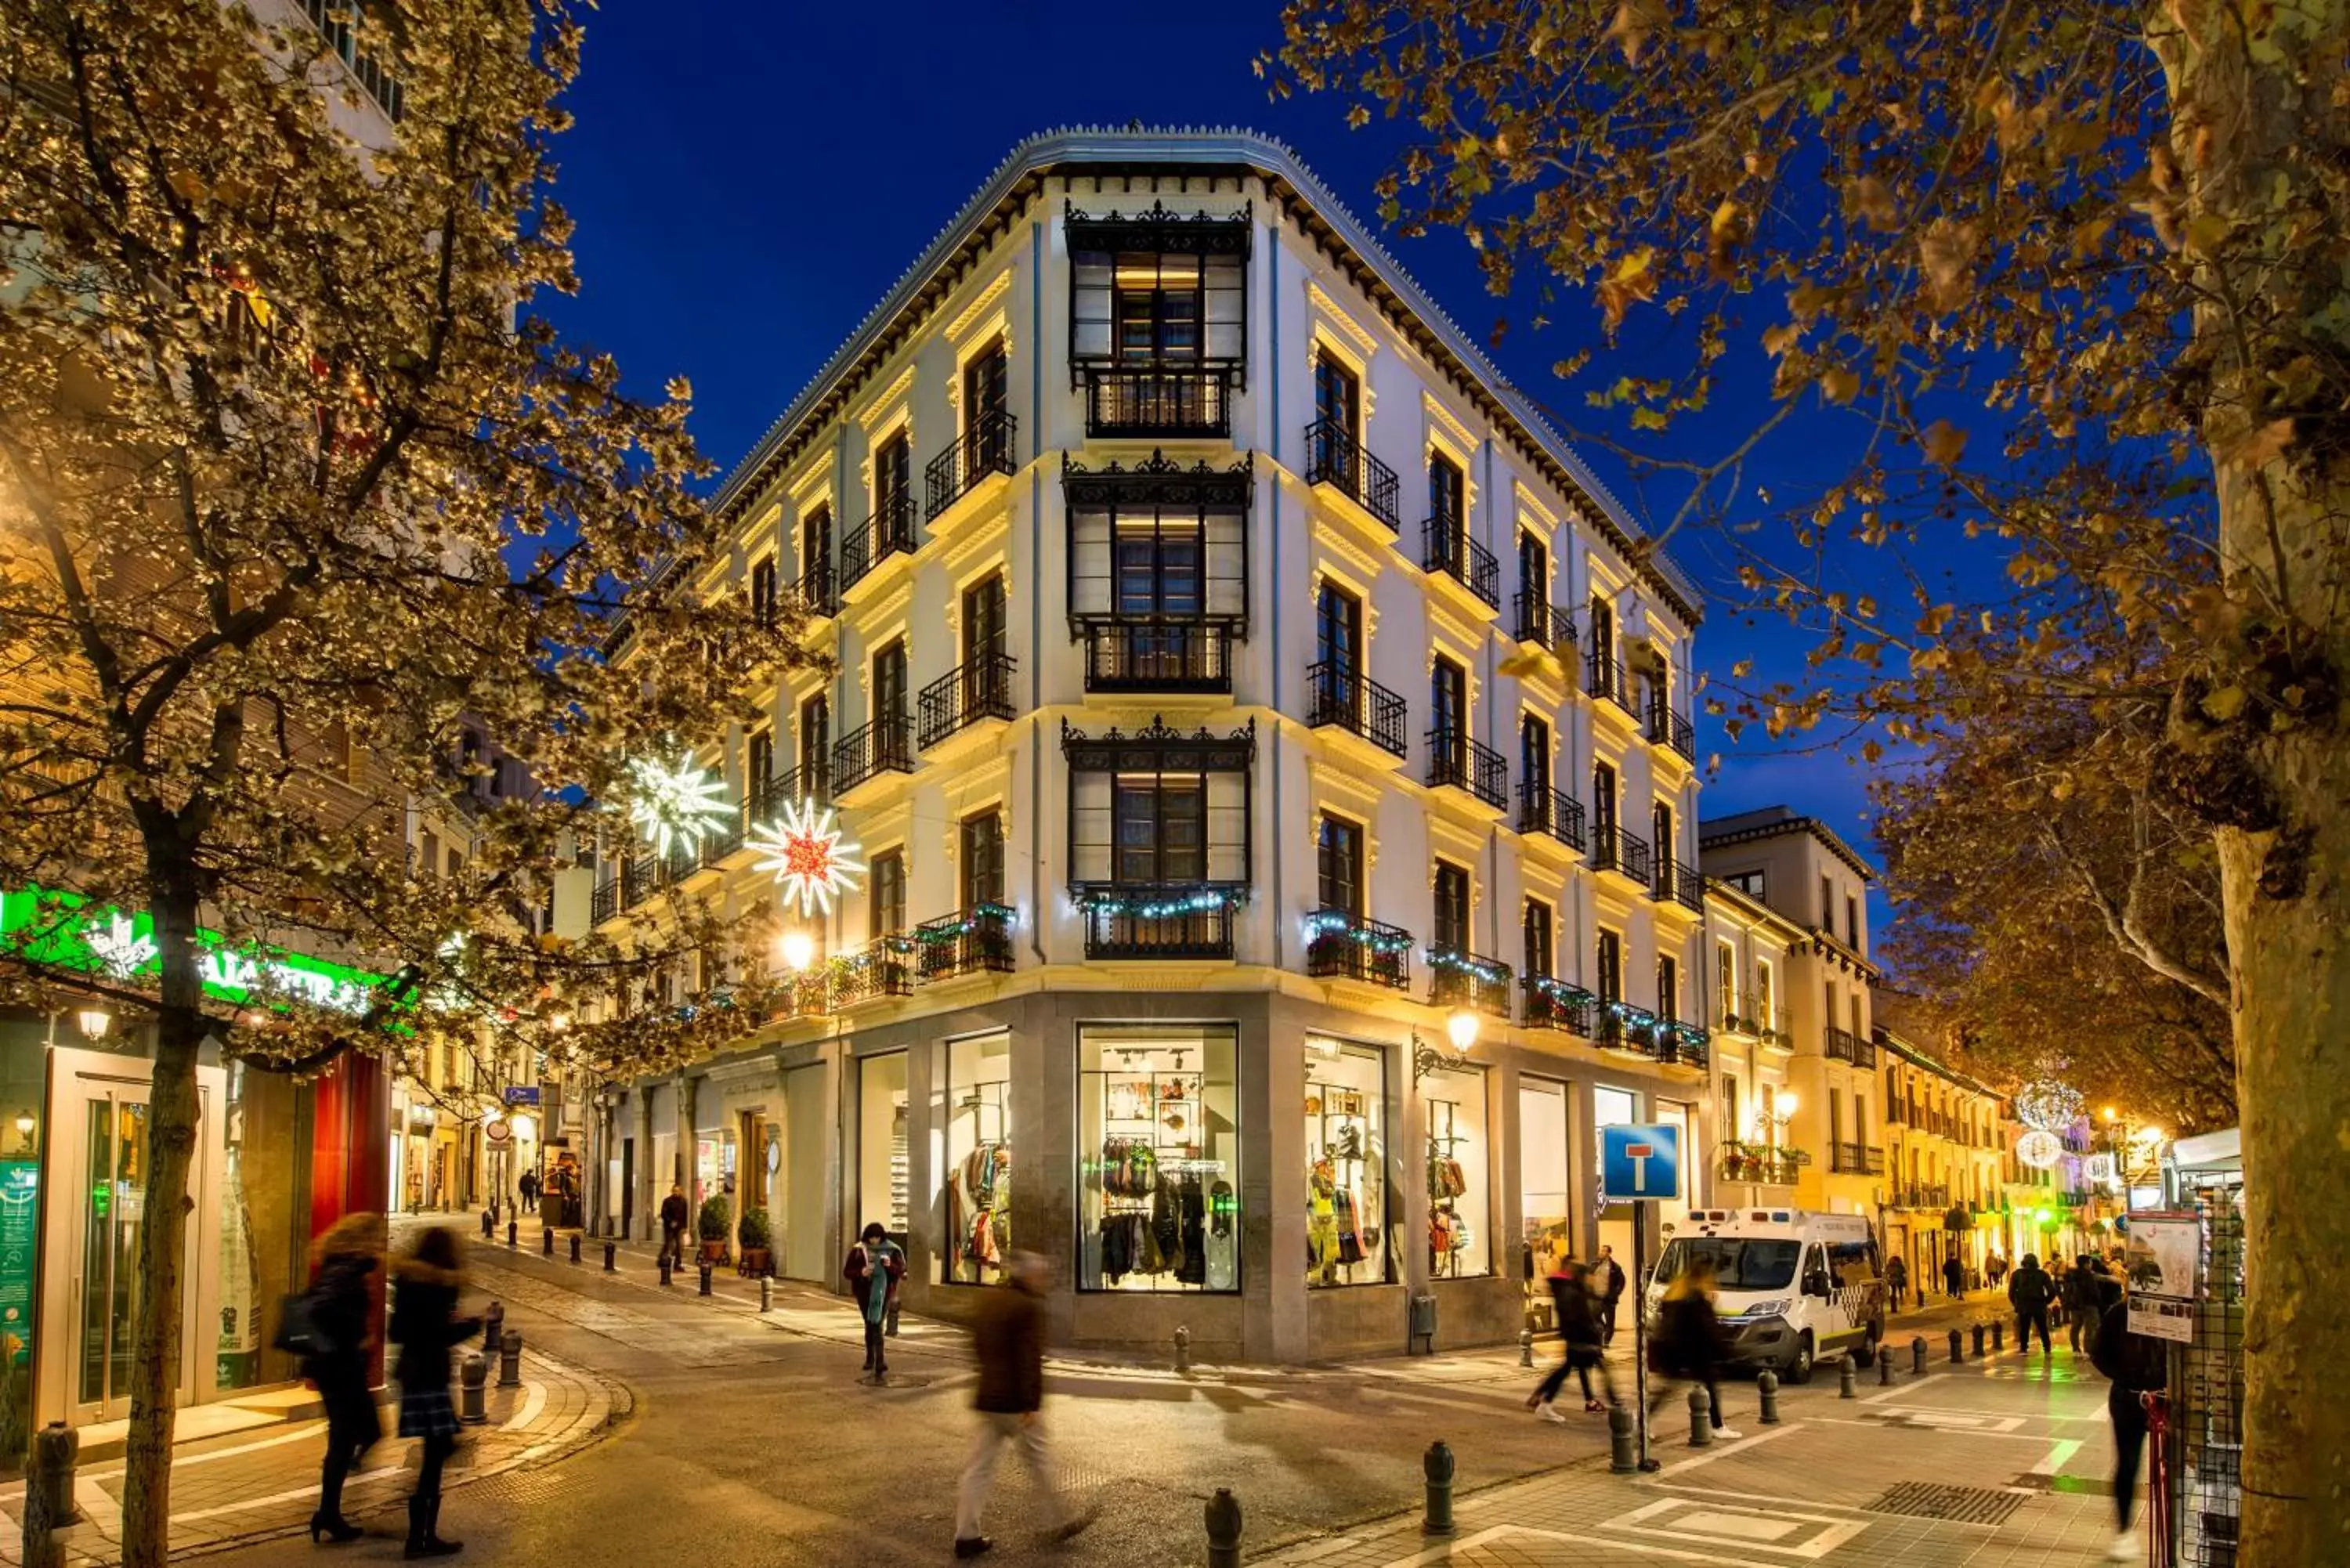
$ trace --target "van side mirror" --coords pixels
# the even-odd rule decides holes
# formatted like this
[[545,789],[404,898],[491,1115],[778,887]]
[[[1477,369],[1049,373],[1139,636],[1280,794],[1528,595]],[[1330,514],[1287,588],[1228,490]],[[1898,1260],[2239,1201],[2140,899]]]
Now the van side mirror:
[[1826,1299],[1832,1294],[1828,1276],[1824,1272],[1814,1272],[1805,1277],[1804,1290],[1805,1294]]

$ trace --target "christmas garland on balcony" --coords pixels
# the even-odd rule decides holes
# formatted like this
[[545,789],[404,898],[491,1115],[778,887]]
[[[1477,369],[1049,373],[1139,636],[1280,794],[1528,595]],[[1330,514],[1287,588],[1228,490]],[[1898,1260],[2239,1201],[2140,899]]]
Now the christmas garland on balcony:
[[1453,950],[1431,947],[1427,950],[1427,961],[1432,968],[1448,969],[1466,973],[1481,983],[1506,985],[1510,972],[1507,965]]
[[1110,890],[1089,890],[1076,896],[1074,901],[1079,909],[1088,914],[1149,919],[1162,919],[1180,915],[1227,910],[1240,903],[1243,896],[1235,890],[1205,888],[1188,892],[1123,893]]
[[1409,951],[1416,940],[1410,933],[1399,930],[1376,929],[1357,921],[1341,911],[1320,910],[1307,916],[1305,922],[1305,938],[1310,943],[1326,937],[1343,937],[1376,954],[1389,956]]
[[1016,912],[1008,907],[993,903],[982,903],[957,915],[925,923],[914,931],[915,940],[925,944],[936,944],[952,941],[994,926],[1008,930],[1016,919]]

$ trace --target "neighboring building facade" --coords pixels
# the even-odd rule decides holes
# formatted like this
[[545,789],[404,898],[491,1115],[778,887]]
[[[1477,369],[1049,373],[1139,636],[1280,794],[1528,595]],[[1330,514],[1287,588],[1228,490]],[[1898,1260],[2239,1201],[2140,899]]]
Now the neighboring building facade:
[[1878,1139],[1882,1109],[1871,1031],[1871,992],[1878,972],[1869,961],[1866,891],[1875,871],[1825,824],[1782,805],[1705,821],[1699,831],[1705,876],[1800,929],[1800,939],[1783,950],[1784,972],[1773,974],[1784,1054],[1779,1081],[1794,1095],[1788,1145],[1813,1157],[1793,1170],[1791,1202],[1805,1210],[1875,1216],[1885,1195],[1884,1150]]
[[1912,1042],[1880,1027],[1874,1039],[1884,1064],[1887,1189],[1884,1226],[1887,1251],[1907,1259],[1912,1281],[1937,1293],[1943,1289],[1945,1261],[1958,1257],[1971,1288],[1983,1280],[1989,1259],[1998,1255],[2012,1265],[2023,1252],[2045,1251],[2030,1235],[2030,1210],[2018,1204],[2012,1215],[2008,1189],[2011,1170],[2022,1169],[2012,1161],[2013,1133],[2001,1093],[1940,1063]]
[[[603,1214],[648,1235],[669,1181],[770,1210],[781,1272],[829,1282],[855,1231],[879,1219],[909,1248],[908,1304],[956,1318],[1014,1245],[1053,1260],[1055,1337],[1080,1345],[1165,1345],[1180,1323],[1202,1354],[1279,1363],[1399,1348],[1413,1295],[1432,1294],[1447,1344],[1513,1337],[1545,1257],[1631,1240],[1631,1212],[1597,1207],[1596,1126],[1655,1118],[1684,1126],[1698,1171],[1711,1140],[1690,694],[1696,596],[1667,564],[1638,565],[1633,525],[1564,445],[1286,149],[1241,133],[1066,132],[1020,146],[727,481],[718,504],[738,543],[705,591],[803,596],[838,676],[788,679],[712,767],[743,818],[691,858],[609,864],[595,908],[614,930],[660,918],[665,888],[743,910],[777,897],[742,835],[803,798],[836,806],[867,865],[862,888],[798,928],[818,950],[795,1018],[749,1021],[739,1049],[620,1093],[602,1125]],[[1464,1057],[1446,1043],[1457,1013],[1481,1026]]]
[[1707,878],[1700,971],[1708,996],[1718,1129],[1712,1170],[1715,1201],[1731,1205],[1791,1204],[1796,1201],[1804,1173],[1825,1151],[1796,1143],[1803,1097],[1790,1078],[1798,1046],[1788,1026],[1783,987],[1808,937],[1805,929],[1753,896],[1711,876]]

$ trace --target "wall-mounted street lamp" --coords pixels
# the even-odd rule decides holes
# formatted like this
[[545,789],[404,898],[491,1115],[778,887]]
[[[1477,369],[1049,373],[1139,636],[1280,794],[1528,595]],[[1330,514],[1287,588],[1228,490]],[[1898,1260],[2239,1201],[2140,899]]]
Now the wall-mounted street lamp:
[[1412,1034],[1415,1083],[1433,1072],[1456,1070],[1464,1063],[1478,1039],[1482,1025],[1478,1015],[1465,1008],[1456,1010],[1447,1018],[1445,1031],[1449,1050],[1425,1043],[1416,1029]]
[[805,930],[795,929],[785,933],[778,941],[780,955],[787,969],[795,975],[805,974],[811,965],[815,956],[814,939]]
[[92,1042],[102,1041],[109,1032],[113,1021],[111,1013],[102,1006],[91,1005],[78,1009],[75,1015],[78,1027],[85,1038]]

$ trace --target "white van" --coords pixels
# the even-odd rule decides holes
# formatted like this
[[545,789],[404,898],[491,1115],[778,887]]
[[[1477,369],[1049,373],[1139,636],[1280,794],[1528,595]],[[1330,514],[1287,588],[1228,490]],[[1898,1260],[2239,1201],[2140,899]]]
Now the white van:
[[1784,1209],[1691,1210],[1686,1224],[1672,1227],[1646,1293],[1650,1324],[1667,1289],[1693,1255],[1707,1255],[1716,1264],[1719,1315],[1736,1366],[1772,1369],[1787,1383],[1806,1382],[1817,1359],[1855,1355],[1866,1366],[1883,1337],[1886,1298],[1877,1244],[1866,1218]]

